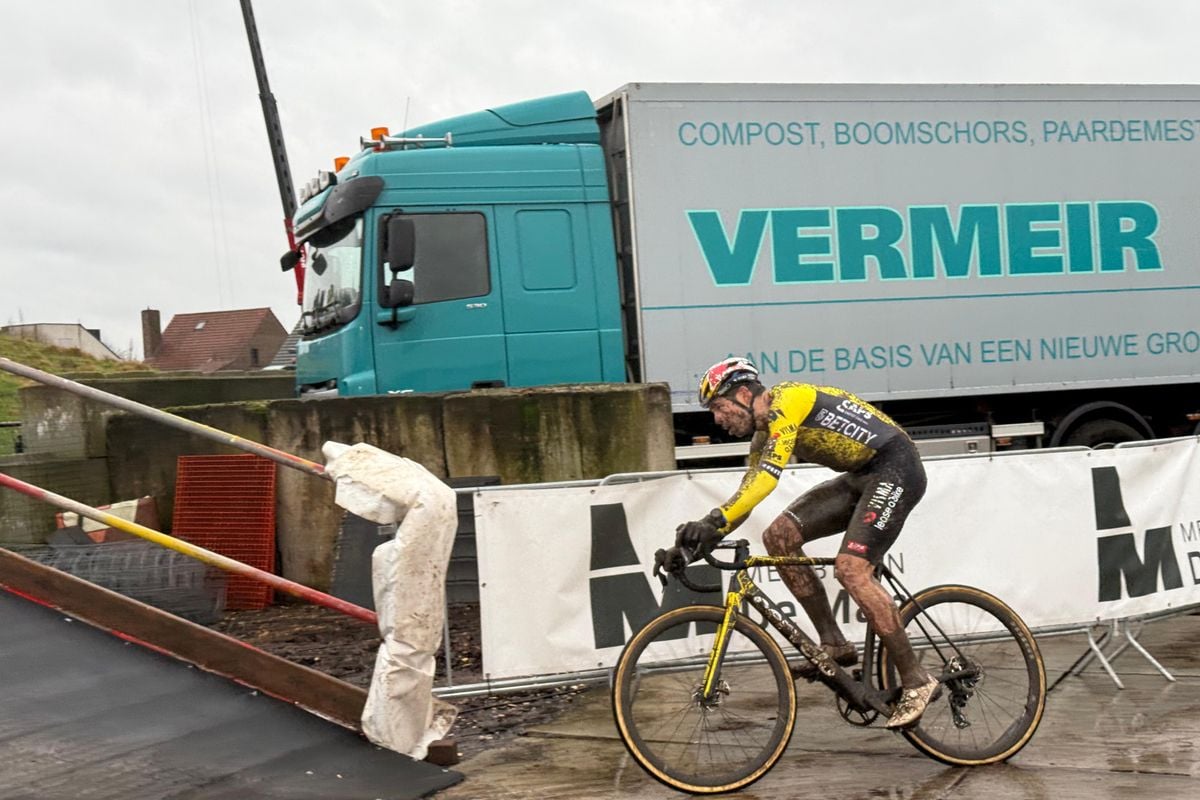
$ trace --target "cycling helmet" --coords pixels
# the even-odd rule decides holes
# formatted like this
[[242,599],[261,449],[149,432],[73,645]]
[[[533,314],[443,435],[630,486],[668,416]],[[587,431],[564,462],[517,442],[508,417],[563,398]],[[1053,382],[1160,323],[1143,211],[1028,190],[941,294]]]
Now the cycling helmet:
[[759,373],[755,365],[748,359],[740,357],[729,357],[710,367],[702,376],[699,387],[699,402],[702,407],[708,408],[712,400],[739,384],[759,380]]

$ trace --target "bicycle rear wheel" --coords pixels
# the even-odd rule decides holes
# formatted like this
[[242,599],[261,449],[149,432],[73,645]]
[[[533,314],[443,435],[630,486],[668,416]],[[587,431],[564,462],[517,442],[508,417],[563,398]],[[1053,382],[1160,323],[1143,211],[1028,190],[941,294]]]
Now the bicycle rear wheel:
[[[979,765],[1000,762],[1013,756],[1030,741],[1043,716],[1047,688],[1043,661],[1034,638],[1019,616],[995,596],[970,587],[949,585],[922,590],[899,611],[903,625],[921,664],[930,674],[943,678],[942,696],[931,703],[915,727],[900,731],[918,750],[939,761],[954,765]],[[901,685],[895,667],[884,648],[880,664],[880,685],[889,689]]]
[[615,722],[622,741],[638,763],[657,780],[681,791],[702,794],[739,790],[763,776],[784,752],[793,730],[796,714],[796,694],[784,654],[769,634],[749,619],[740,617],[731,635],[714,697],[705,702],[701,697],[706,664],[725,612],[721,607],[698,605],[673,610],[651,621],[631,638],[620,655],[615,668],[612,699]]

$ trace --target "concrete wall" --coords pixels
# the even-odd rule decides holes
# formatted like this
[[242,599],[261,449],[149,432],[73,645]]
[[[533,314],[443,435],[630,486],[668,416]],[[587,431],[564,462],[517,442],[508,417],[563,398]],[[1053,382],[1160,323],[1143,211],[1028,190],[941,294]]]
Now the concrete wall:
[[[442,479],[497,475],[507,484],[599,478],[612,473],[675,468],[669,395],[664,385],[584,386],[517,390],[501,389],[449,394],[421,394],[305,401],[283,400],[178,409],[176,413],[206,425],[323,464],[322,445],[329,440],[350,444],[363,441],[418,462]],[[118,415],[107,426],[108,467],[114,498],[123,499],[153,495],[167,528],[173,509],[176,458],[185,454],[236,453],[241,451],[184,433],[142,417]],[[343,512],[333,503],[334,487],[329,482],[292,469],[279,468],[277,486],[277,528],[281,575],[324,590],[330,585],[334,546]]]
[[[140,428],[125,450],[131,457],[118,464],[119,474],[111,474],[106,437],[107,421],[122,414],[110,406],[49,386],[35,385],[19,389],[22,412],[22,434],[27,453],[0,459],[0,470],[39,487],[92,506],[153,494],[160,504],[160,516],[169,524],[172,494],[160,487],[174,486],[175,462],[159,464],[150,457],[151,443],[176,441],[186,437],[157,422]],[[154,407],[294,395],[294,377],[289,373],[272,372],[241,375],[164,377],[152,372],[129,377],[74,376],[79,383]],[[54,528],[55,507],[0,488],[0,544],[40,544]],[[260,424],[253,426],[249,406],[239,414],[213,415],[212,423],[218,427],[226,426],[257,442],[265,439],[264,411],[259,414]],[[213,452],[220,449],[206,443],[189,443],[183,452]]]
[[[163,526],[169,530],[174,507],[174,494],[178,455],[241,454],[241,450],[167,426],[149,419],[122,413],[112,417],[107,428],[109,480],[114,498],[125,500],[149,495],[154,497]],[[173,410],[177,415],[250,441],[265,442],[267,435],[267,418],[265,405],[261,403],[244,403]]]
[[[74,458],[62,459],[51,456],[22,456],[0,458],[0,471],[14,478],[89,505],[105,505],[112,501],[108,479],[107,462],[104,458],[94,459]],[[56,528],[55,516],[59,509],[44,502],[5,488],[0,488],[0,543],[12,545],[43,544],[47,535]]]
[[448,395],[444,401],[446,460],[449,477],[498,475],[505,484],[559,481],[603,477],[612,473],[675,469],[673,432],[669,395],[664,385],[584,385],[530,389],[498,389]]
[[[111,406],[51,386],[35,385],[19,389],[22,411],[22,433],[27,453],[51,453],[63,457],[103,458],[106,453],[105,430],[108,419],[119,412]],[[295,393],[294,376],[289,372],[255,373],[239,375],[190,376],[151,374],[135,378],[94,378],[77,377],[78,383],[155,408],[162,408],[293,397]]]
[[120,360],[119,356],[99,340],[97,331],[95,334],[76,323],[38,323],[13,325],[0,328],[0,333],[17,338],[36,341],[62,348],[77,349],[91,357],[104,360]]

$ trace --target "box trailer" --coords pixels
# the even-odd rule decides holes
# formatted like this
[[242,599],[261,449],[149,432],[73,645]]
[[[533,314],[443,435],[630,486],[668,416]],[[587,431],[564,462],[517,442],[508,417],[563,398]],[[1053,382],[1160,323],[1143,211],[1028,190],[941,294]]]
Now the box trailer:
[[336,173],[323,173],[304,190],[294,229],[310,254],[297,373],[301,391],[355,394],[607,381],[665,382],[670,387],[680,444],[721,435],[696,406],[695,385],[706,366],[732,353],[754,358],[766,380],[839,385],[879,404],[920,437],[961,438],[976,445],[1100,444],[1194,432],[1200,409],[1200,327],[1195,310],[1200,286],[1200,192],[1191,178],[1200,166],[1200,86],[629,84],[595,102],[580,92],[500,107],[371,139]]

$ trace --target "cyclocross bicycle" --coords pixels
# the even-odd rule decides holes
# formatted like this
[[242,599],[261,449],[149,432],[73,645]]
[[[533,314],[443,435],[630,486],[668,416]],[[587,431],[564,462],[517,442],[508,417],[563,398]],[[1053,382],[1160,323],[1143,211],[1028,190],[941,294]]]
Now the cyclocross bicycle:
[[[734,560],[725,563],[704,552],[705,561],[718,569],[733,570],[723,606],[698,604],[673,609],[650,621],[625,645],[613,672],[612,703],[617,730],[631,755],[654,778],[685,793],[720,793],[744,788],[763,776],[780,759],[791,737],[797,714],[796,688],[786,655],[766,627],[772,627],[818,669],[818,680],[833,690],[841,717],[853,725],[866,726],[887,715],[902,691],[898,671],[868,625],[860,668],[842,669],[753,582],[750,571],[757,567],[832,566],[834,558],[749,556],[749,542],[740,540],[713,549],[734,549]],[[900,601],[900,619],[924,669],[941,681],[940,692],[916,725],[900,732],[919,752],[950,765],[983,765],[1007,760],[1028,743],[1042,719],[1047,689],[1043,661],[1032,634],[1017,614],[996,597],[975,588],[942,584],[911,595],[885,565],[875,571]],[[719,592],[722,586],[697,584],[684,567],[670,574],[694,592]],[[763,616],[762,624],[748,617],[747,604]]]

